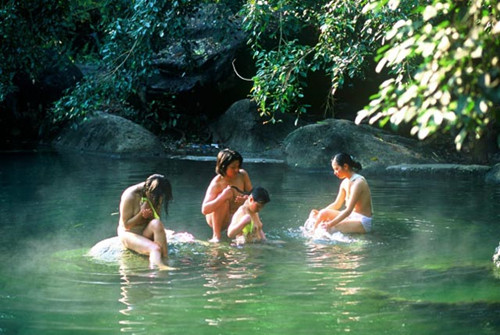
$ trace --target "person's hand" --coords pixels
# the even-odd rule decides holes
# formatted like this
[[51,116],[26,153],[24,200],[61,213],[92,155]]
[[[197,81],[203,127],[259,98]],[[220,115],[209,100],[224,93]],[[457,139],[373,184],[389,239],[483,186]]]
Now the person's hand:
[[318,227],[319,228],[327,230],[331,227],[330,226],[329,222],[324,221],[320,223]]
[[231,200],[233,197],[233,192],[231,186],[228,185],[221,193],[222,200],[223,199],[228,201]]
[[149,205],[145,202],[141,205],[141,216],[145,219],[152,219],[154,216],[153,212]]
[[261,230],[263,227],[263,225],[261,221],[259,220],[255,220],[254,223],[254,228],[253,226],[254,230],[253,228],[254,231]]
[[234,200],[235,203],[239,205],[241,205],[245,202],[248,197],[248,195],[237,195]]

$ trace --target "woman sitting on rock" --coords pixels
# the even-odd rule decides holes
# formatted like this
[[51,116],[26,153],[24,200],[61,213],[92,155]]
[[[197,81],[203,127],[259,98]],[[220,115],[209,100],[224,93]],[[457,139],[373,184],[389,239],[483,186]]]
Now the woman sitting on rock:
[[161,270],[172,269],[163,262],[162,258],[168,256],[167,239],[164,226],[160,218],[161,207],[163,203],[165,213],[168,213],[168,202],[173,199],[171,185],[167,178],[159,174],[153,174],[146,179],[146,181],[129,187],[122,193],[120,204],[120,217],[117,231],[122,244],[127,248],[141,254],[148,255],[151,267],[157,267]]

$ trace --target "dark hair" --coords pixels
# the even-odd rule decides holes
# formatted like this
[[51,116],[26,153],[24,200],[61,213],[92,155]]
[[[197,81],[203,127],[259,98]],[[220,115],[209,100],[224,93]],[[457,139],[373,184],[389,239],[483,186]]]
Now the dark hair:
[[223,149],[218,153],[215,171],[218,174],[225,177],[227,168],[231,163],[235,161],[239,161],[241,167],[243,160],[242,156],[237,152],[230,149]]
[[256,202],[263,204],[270,202],[270,197],[267,190],[265,188],[261,187],[257,186],[259,187],[254,187],[251,192],[251,195]]
[[353,159],[351,155],[344,153],[338,153],[333,157],[332,162],[335,161],[338,165],[342,166],[345,164],[356,170],[362,170],[362,165],[358,162]]
[[147,197],[152,203],[156,209],[159,204],[160,200],[163,196],[163,201],[165,213],[168,214],[168,204],[173,198],[171,185],[168,179],[164,176],[160,174],[153,174],[146,179],[143,189],[143,196]]

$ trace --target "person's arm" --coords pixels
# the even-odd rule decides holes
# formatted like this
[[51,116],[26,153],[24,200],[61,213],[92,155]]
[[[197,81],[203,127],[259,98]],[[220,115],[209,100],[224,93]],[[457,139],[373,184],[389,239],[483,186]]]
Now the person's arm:
[[342,206],[344,203],[346,196],[346,192],[345,188],[344,181],[343,181],[340,186],[339,191],[336,198],[334,202],[324,208],[334,210],[339,210]]
[[207,215],[215,211],[215,209],[219,206],[222,201],[226,201],[232,199],[233,193],[230,186],[228,186],[220,193],[216,184],[212,181],[208,188],[204,199],[202,205],[201,211],[203,215]]
[[237,206],[241,206],[248,198],[248,193],[249,193],[251,192],[252,188],[252,184],[249,177],[248,173],[244,170],[240,168],[240,174],[242,175],[243,179],[243,192],[247,193],[247,194],[240,194],[241,192],[238,188],[238,193],[235,198],[234,201],[237,205]]
[[257,231],[257,234],[261,240],[265,240],[266,238],[266,237],[263,231],[263,224],[260,219],[260,215],[256,214],[254,220],[254,229],[258,230]]
[[345,209],[339,212],[339,213],[333,220],[323,223],[324,227],[328,229],[332,227],[341,222],[351,214],[354,209],[357,202],[359,201],[362,191],[361,181],[356,181],[351,187],[351,196],[347,204]]
[[242,233],[244,227],[251,222],[251,218],[249,214],[242,215],[242,216],[238,215],[236,212],[227,230],[227,236],[230,238],[235,238]]
[[260,239],[262,240],[266,240],[266,237],[262,229],[259,230],[260,235]]
[[254,224],[254,230],[261,230],[263,226],[262,221],[261,223],[260,217],[257,212],[256,214],[251,215],[251,218]]
[[122,197],[120,204],[120,220],[125,229],[128,230],[136,226],[142,225],[146,223],[151,219],[152,213],[151,209],[145,204],[141,205],[141,209],[135,214],[135,208],[136,202],[135,198],[131,192],[125,192]]

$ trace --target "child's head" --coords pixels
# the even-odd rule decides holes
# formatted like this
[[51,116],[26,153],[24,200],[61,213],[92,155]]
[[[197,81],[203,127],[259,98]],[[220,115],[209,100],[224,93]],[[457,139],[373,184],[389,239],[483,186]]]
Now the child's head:
[[218,153],[215,172],[221,176],[225,176],[228,167],[232,162],[237,161],[239,162],[239,167],[240,169],[243,162],[243,159],[241,155],[237,152],[230,149],[223,149]]
[[270,202],[270,198],[268,193],[267,190],[262,187],[256,187],[252,189],[249,199],[250,199],[251,203],[256,203],[255,211],[258,212],[263,206],[269,202]]

